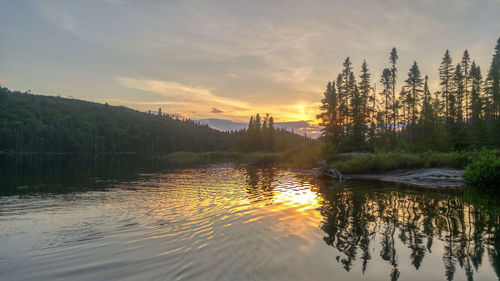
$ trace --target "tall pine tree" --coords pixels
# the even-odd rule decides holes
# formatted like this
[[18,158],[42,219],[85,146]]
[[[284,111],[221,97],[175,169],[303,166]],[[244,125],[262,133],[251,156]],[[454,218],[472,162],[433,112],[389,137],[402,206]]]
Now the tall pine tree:
[[423,80],[419,69],[415,60],[414,63],[410,69],[408,73],[408,77],[406,81],[406,85],[408,92],[409,97],[408,99],[409,121],[413,124],[417,123],[418,116],[418,110],[417,106],[421,100],[423,89],[422,90],[423,84]]
[[440,79],[440,84],[442,88],[441,92],[445,103],[445,117],[448,121],[449,117],[449,107],[450,103],[451,89],[453,73],[453,67],[451,58],[448,50],[447,49],[444,55],[439,69]]
[[395,47],[393,47],[391,51],[389,59],[390,59],[391,67],[391,72],[392,94],[392,117],[391,115],[393,122],[393,133],[395,134],[396,130],[397,116],[398,111],[397,110],[398,104],[397,106],[396,99],[395,89],[396,87],[397,73],[396,62],[397,64],[398,56],[397,51]]

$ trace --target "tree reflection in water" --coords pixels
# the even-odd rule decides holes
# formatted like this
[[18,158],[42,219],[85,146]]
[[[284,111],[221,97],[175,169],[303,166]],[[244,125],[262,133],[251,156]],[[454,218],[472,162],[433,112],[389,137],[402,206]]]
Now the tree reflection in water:
[[244,170],[247,193],[249,194],[249,198],[253,202],[272,199],[274,196],[274,188],[273,183],[276,178],[276,169],[272,167],[265,168],[261,168],[250,166],[245,166]]
[[[453,280],[457,265],[464,269],[468,280],[473,280],[474,271],[477,271],[483,262],[483,256],[487,254],[498,276],[500,267],[499,256],[500,243],[499,216],[481,211],[472,204],[465,201],[462,191],[449,191],[411,188],[400,186],[396,188],[360,182],[349,182],[348,185],[336,187],[331,191],[323,193],[324,201],[320,211],[324,218],[321,228],[325,232],[324,241],[329,245],[336,248],[341,254],[335,259],[348,271],[352,269],[355,259],[362,261],[362,270],[364,274],[371,259],[377,255],[392,266],[390,280],[398,280],[400,273],[398,269],[398,249],[395,244],[397,239],[409,248],[411,263],[418,271],[427,252],[431,253],[435,239],[442,241],[444,245],[443,261],[447,280]],[[376,247],[371,243],[379,243],[380,253],[369,252]]]

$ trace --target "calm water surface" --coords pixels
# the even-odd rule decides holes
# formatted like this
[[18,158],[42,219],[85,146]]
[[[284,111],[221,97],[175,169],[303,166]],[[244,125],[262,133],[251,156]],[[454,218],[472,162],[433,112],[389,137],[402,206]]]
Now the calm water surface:
[[64,192],[43,192],[5,195],[0,197],[0,280],[427,280],[497,280],[500,269],[498,216],[483,212],[457,191],[439,191],[376,183],[350,181],[335,187],[319,186],[311,179],[288,171],[269,168],[263,169],[223,165],[208,168],[182,169],[143,174],[108,184],[106,188]]

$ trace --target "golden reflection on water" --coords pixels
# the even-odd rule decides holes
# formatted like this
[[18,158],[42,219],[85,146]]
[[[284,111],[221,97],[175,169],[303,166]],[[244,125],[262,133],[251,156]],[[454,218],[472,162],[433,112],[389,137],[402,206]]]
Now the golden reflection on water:
[[[0,202],[6,211],[0,214],[7,228],[0,228],[0,237],[6,241],[0,244],[0,251],[13,255],[20,253],[16,260],[22,262],[9,264],[8,276],[34,277],[44,276],[48,281],[60,273],[70,277],[73,272],[85,272],[84,279],[93,280],[107,273],[112,279],[185,280],[323,280],[334,277],[340,280],[439,280],[445,277],[451,280],[497,280],[494,269],[498,269],[500,233],[498,229],[499,217],[481,211],[457,193],[399,187],[393,185],[350,182],[334,187],[320,187],[311,179],[285,170],[222,166],[204,169],[187,169],[171,172],[142,175],[139,180],[118,184],[106,192],[91,192],[33,199],[38,207],[26,198]],[[44,247],[45,239],[52,241],[50,247]],[[34,256],[32,248],[42,249]]]
[[[163,210],[157,213],[159,219],[169,218],[174,226],[178,224],[181,229],[173,234],[154,236],[153,238],[177,237],[189,230],[189,238],[196,240],[192,246],[184,251],[210,251],[226,233],[230,237],[232,246],[249,243],[265,248],[260,250],[258,255],[264,255],[290,247],[303,253],[315,252],[325,243],[337,250],[336,260],[348,273],[361,262],[362,274],[366,271],[370,263],[382,268],[386,267],[392,279],[396,280],[400,274],[400,270],[410,263],[418,270],[426,256],[431,255],[431,247],[437,248],[436,252],[444,251],[443,258],[447,276],[454,275],[454,261],[466,264],[465,269],[470,276],[470,264],[479,260],[476,245],[484,244],[486,240],[474,241],[472,236],[481,233],[482,239],[492,239],[492,232],[477,226],[476,220],[481,219],[474,207],[452,193],[440,193],[401,188],[378,189],[374,186],[342,185],[332,189],[321,190],[313,180],[287,171],[272,168],[260,169],[247,167],[238,169],[220,168],[213,171],[185,170],[158,181],[162,196],[154,200],[148,200],[148,204],[158,204],[157,209]],[[398,256],[410,250],[409,256]],[[465,245],[465,250],[459,248]]]
[[[274,240],[279,240],[292,239],[300,251],[306,252],[321,240],[321,234],[318,230],[322,220],[322,216],[319,209],[324,199],[318,194],[317,187],[308,180],[303,180],[299,178],[294,174],[286,171],[264,170],[256,172],[252,170],[246,170],[247,180],[246,182],[249,186],[250,201],[252,204],[251,210],[247,213],[251,214],[251,218],[245,221],[247,223],[254,223],[260,220],[263,228],[269,229],[273,234],[269,236]],[[261,191],[260,196],[255,195],[256,190]],[[262,200],[253,200],[257,197]]]
[[297,207],[296,211],[303,212],[312,209],[318,209],[321,205],[321,197],[306,186],[302,186],[298,185],[289,187],[290,189],[277,190],[272,201],[276,202],[281,203],[285,206],[290,206]]

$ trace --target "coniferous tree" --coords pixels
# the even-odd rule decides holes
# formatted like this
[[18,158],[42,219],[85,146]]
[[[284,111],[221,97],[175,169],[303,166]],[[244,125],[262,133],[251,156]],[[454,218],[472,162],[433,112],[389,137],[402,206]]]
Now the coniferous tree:
[[248,127],[246,131],[246,139],[247,137],[246,145],[246,149],[244,150],[250,151],[254,149],[254,144],[255,128],[254,118],[255,117],[251,116],[249,122]]
[[337,112],[338,110],[338,119],[339,129],[340,129],[339,133],[342,138],[345,137],[345,130],[346,122],[345,124],[346,117],[347,111],[348,113],[347,93],[345,91],[343,75],[340,72],[337,77],[336,84],[337,97],[338,107]]
[[262,119],[261,133],[262,139],[261,143],[262,145],[263,150],[269,150],[268,137],[268,123],[269,115],[267,112],[266,114]]
[[397,110],[397,106],[395,92],[397,76],[397,72],[396,63],[398,59],[397,49],[394,46],[390,54],[391,72],[392,92],[392,103],[393,101],[392,108],[393,132],[395,135],[396,129],[397,115],[398,111]]
[[480,67],[476,65],[474,60],[471,65],[470,73],[472,86],[471,93],[471,122],[476,125],[480,120],[482,113],[481,87],[482,83],[482,77]]
[[387,68],[383,70],[381,77],[381,82],[384,88],[383,89],[382,93],[384,104],[384,112],[383,110],[385,129],[388,130],[391,119],[390,117],[391,117],[390,113],[393,108],[394,101],[392,101],[391,89],[392,89],[392,78],[391,70]]
[[479,66],[476,65],[474,60],[471,65],[470,76],[471,74],[471,126],[473,138],[473,142],[472,145],[476,146],[485,144],[489,141],[486,140],[488,134],[486,133],[483,120],[484,114],[485,101],[482,96],[482,86],[483,84],[481,70]]
[[360,92],[356,84],[354,86],[351,103],[352,117],[353,122],[352,127],[352,135],[350,144],[354,147],[359,148],[363,147],[364,143],[365,127],[366,129],[365,122],[365,112],[363,112],[363,97]]
[[268,142],[268,146],[269,150],[273,151],[276,149],[275,142],[275,133],[274,120],[272,116],[270,116],[268,120],[268,137],[267,135]]
[[422,100],[421,113],[421,123],[429,129],[431,122],[432,124],[435,120],[434,113],[432,106],[432,99],[430,91],[428,85],[428,76],[426,75],[424,79],[423,96]]
[[369,119],[370,125],[368,135],[369,141],[371,146],[375,145],[376,135],[376,127],[377,121],[376,119],[378,110],[377,103],[377,98],[376,85],[375,82],[373,86],[371,89],[371,94],[368,99],[369,109],[370,121]]
[[[352,95],[352,86],[351,76],[353,75],[352,70],[352,64],[348,56],[343,63],[342,78],[342,86],[343,84],[342,95],[339,110],[342,114],[343,119],[343,131],[345,131],[345,135],[348,139],[349,137],[350,116],[349,107],[350,106],[349,101]],[[339,87],[339,85],[336,86]]]
[[453,85],[454,95],[456,99],[456,116],[451,116],[459,122],[463,122],[463,115],[465,86],[465,80],[463,75],[463,71],[460,63],[458,63],[455,69],[455,70],[453,78]]
[[495,47],[495,51],[490,67],[487,78],[488,82],[488,89],[489,95],[491,99],[493,109],[492,112],[494,118],[496,119],[500,118],[500,38],[498,38],[497,43]]
[[449,114],[450,109],[449,106],[450,104],[451,88],[453,73],[453,67],[451,58],[448,50],[447,49],[444,55],[439,69],[440,79],[440,84],[442,88],[441,92],[445,103],[445,117],[447,121],[450,117]]
[[[348,117],[346,130],[347,134],[347,138],[346,141],[349,142],[353,135],[354,124],[355,122],[354,118],[359,116],[361,114],[358,109],[359,109],[361,101],[356,95],[359,95],[359,92],[357,88],[357,84],[355,76],[352,70],[349,74],[349,79],[347,84],[348,86],[348,108],[347,115]],[[357,104],[355,109],[353,102],[356,98]],[[353,111],[356,110],[356,112]]]
[[414,63],[410,69],[408,73],[408,77],[406,81],[406,87],[408,91],[409,96],[407,100],[408,104],[409,117],[409,121],[413,124],[417,123],[418,115],[418,110],[417,105],[420,102],[423,90],[423,80],[419,69],[415,60]]
[[255,134],[253,144],[254,150],[258,150],[262,148],[262,135],[261,118],[259,113],[257,113],[254,119],[254,132]]
[[409,91],[408,90],[406,86],[402,86],[399,96],[398,105],[399,103],[402,110],[402,113],[400,117],[400,123],[402,123],[402,129],[407,129],[411,121],[411,103],[412,105],[411,98],[411,92]]
[[467,49],[466,49],[463,54],[461,62],[461,66],[464,86],[464,108],[463,112],[465,113],[465,119],[467,123],[469,119],[470,94],[469,86],[470,84],[470,74],[469,76],[470,68],[470,57]]
[[335,82],[328,82],[326,90],[324,93],[324,97],[321,101],[322,105],[320,107],[321,113],[317,115],[317,118],[321,120],[320,126],[323,126],[322,133],[323,137],[332,141],[335,143],[338,143],[340,124],[338,117],[338,102],[337,95],[335,87]]
[[359,77],[360,79],[358,90],[359,90],[360,97],[361,117],[360,115],[362,130],[363,140],[364,142],[364,135],[368,132],[371,138],[371,130],[373,126],[367,127],[372,121],[372,111],[371,104],[373,104],[373,100],[371,103],[372,96],[370,95],[372,91],[370,79],[371,75],[369,72],[368,65],[364,59],[361,69],[361,73]]
[[361,69],[360,79],[359,86],[359,90],[361,97],[361,104],[363,115],[364,113],[363,119],[363,123],[367,123],[369,120],[369,115],[371,110],[369,105],[370,100],[371,86],[370,78],[371,74],[369,72],[368,66],[365,60],[364,59]]
[[489,111],[487,119],[488,119],[488,124],[489,130],[493,133],[489,135],[494,140],[493,144],[498,146],[500,143],[500,38],[498,38],[494,53],[488,74],[487,80],[488,96],[490,106],[488,111]]

